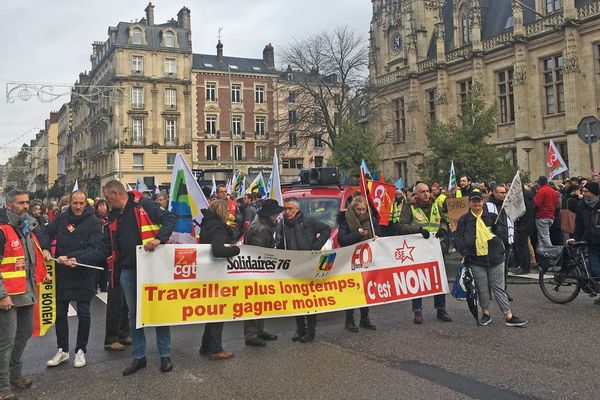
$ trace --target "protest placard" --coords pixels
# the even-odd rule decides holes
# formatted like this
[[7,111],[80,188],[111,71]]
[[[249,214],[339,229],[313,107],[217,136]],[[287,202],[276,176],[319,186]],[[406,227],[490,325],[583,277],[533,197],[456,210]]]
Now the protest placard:
[[468,197],[462,197],[458,198],[449,198],[446,200],[447,210],[447,214],[449,226],[452,232],[456,231],[457,222],[462,215],[466,214],[469,209],[469,202]]

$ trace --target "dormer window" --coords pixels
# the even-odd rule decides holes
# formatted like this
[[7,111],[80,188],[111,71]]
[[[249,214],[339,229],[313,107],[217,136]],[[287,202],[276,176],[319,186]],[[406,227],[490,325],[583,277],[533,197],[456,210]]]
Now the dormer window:
[[139,28],[134,28],[131,33],[131,38],[132,44],[136,44],[141,45],[142,43],[142,30]]
[[167,47],[175,47],[175,37],[173,32],[169,31],[168,31],[164,33],[164,46]]

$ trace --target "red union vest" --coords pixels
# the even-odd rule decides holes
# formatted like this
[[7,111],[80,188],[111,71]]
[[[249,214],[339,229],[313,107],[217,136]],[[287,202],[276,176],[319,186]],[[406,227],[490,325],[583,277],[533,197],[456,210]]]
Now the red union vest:
[[[6,243],[4,247],[2,259],[0,262],[0,272],[2,275],[4,285],[9,295],[18,295],[26,292],[27,269],[25,262],[25,253],[20,239],[12,226],[7,224],[1,224],[0,229],[4,234],[6,239]],[[46,269],[42,252],[38,240],[32,232],[31,236],[35,244],[36,252],[36,266],[35,271],[36,283],[40,284],[46,276]]]

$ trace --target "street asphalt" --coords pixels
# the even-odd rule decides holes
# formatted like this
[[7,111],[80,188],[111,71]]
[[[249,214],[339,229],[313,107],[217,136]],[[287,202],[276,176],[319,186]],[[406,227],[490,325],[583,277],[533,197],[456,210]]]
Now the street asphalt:
[[[413,325],[410,303],[402,302],[371,308],[371,316],[378,330],[353,333],[343,330],[344,314],[340,312],[319,315],[316,340],[308,344],[293,343],[291,339],[295,329],[294,318],[271,319],[266,322],[267,329],[280,337],[263,349],[244,345],[241,322],[225,323],[224,348],[235,353],[235,359],[224,361],[210,361],[197,353],[204,326],[198,325],[172,328],[172,338],[174,370],[170,373],[160,373],[153,329],[147,329],[148,368],[125,378],[121,372],[131,361],[130,352],[108,352],[103,349],[105,304],[97,297],[92,304],[92,329],[87,356],[88,365],[77,370],[73,366],[73,348],[70,361],[52,369],[46,368],[46,361],[56,353],[54,329],[44,337],[30,339],[25,358],[25,373],[35,379],[33,388],[17,393],[21,399],[343,399],[578,399],[600,399],[599,329],[600,307],[592,305],[593,299],[583,294],[568,305],[553,304],[543,296],[535,279],[511,278],[508,291],[515,300],[511,304],[515,314],[530,321],[525,328],[506,327],[498,307],[492,302],[492,324],[478,328],[465,303],[447,296],[447,309],[455,321],[447,323],[436,320],[431,299],[424,300],[424,324]],[[450,256],[447,263],[448,277],[453,278],[457,257]],[[77,318],[70,317],[71,339],[74,346]]]

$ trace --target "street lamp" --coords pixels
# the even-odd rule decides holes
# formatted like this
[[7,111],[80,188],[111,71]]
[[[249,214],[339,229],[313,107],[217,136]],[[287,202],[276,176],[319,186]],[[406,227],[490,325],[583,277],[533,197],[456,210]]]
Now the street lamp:
[[523,151],[525,151],[527,155],[527,165],[528,169],[527,170],[529,177],[530,181],[531,179],[530,160],[530,153],[533,149],[533,147],[525,147],[524,146]]

